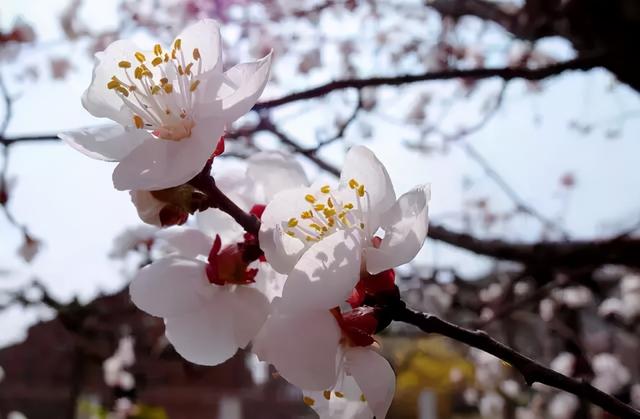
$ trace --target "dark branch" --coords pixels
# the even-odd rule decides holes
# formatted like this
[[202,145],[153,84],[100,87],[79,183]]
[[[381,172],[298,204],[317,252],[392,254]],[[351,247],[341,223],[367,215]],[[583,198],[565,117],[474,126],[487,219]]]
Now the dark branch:
[[427,333],[437,333],[486,352],[508,363],[520,372],[529,386],[537,382],[568,392],[575,395],[581,399],[586,400],[600,407],[606,411],[621,418],[640,418],[639,412],[615,398],[597,389],[585,381],[579,381],[566,376],[548,368],[495,340],[483,331],[471,331],[458,326],[431,315],[418,312],[401,305],[395,308],[393,319],[415,326]]

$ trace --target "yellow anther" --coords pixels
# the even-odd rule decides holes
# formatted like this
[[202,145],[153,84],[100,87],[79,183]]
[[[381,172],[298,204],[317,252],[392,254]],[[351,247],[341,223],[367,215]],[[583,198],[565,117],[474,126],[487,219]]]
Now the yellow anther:
[[121,68],[129,68],[131,67],[131,63],[129,61],[123,60],[118,63],[118,66]]
[[322,211],[325,207],[325,205],[323,204],[315,204],[314,207],[315,210],[318,211]]
[[353,209],[354,205],[351,203],[347,203],[343,205],[343,208],[348,209]]
[[171,83],[167,83],[162,86],[162,87],[164,91],[168,94],[172,93],[173,89],[173,85]]
[[326,400],[330,400],[331,395],[331,391],[327,390],[326,389],[323,393],[323,395]]
[[315,203],[316,199],[313,195],[309,194],[308,193],[305,197],[305,200],[310,203]]
[[305,237],[306,241],[314,241],[317,240],[313,237],[311,236],[307,236]]
[[366,398],[364,394],[362,394],[360,395],[360,399],[362,402],[366,402]]
[[322,228],[322,232],[324,233],[328,232],[328,228],[323,226]]
[[144,124],[143,120],[140,116],[136,115],[134,115],[133,118],[134,123],[136,127],[136,128],[140,129],[143,128]]
[[160,92],[161,88],[159,85],[154,85],[151,90],[152,95],[158,94]]
[[365,193],[365,189],[364,185],[360,185],[357,191],[357,192],[360,197],[364,197]]
[[174,46],[175,50],[180,50],[181,48],[181,39],[179,38],[177,38],[174,43]]
[[338,214],[338,218],[342,219],[341,220],[345,218],[346,214],[346,213],[347,212],[343,211]]
[[164,55],[164,61],[165,63],[169,61],[169,55],[170,54],[166,53]]
[[146,58],[144,54],[140,52],[136,52],[134,55],[137,60],[141,63],[143,63],[146,59]]
[[137,90],[137,87],[134,85],[129,85],[128,87],[131,92],[133,92]]
[[342,392],[336,391],[335,392],[336,397],[341,398],[345,397],[344,396],[344,394]]
[[142,74],[144,76],[149,78],[153,78],[153,76],[152,72],[145,68]]
[[120,93],[126,97],[128,97],[129,93],[129,92],[125,87],[119,86],[120,87],[116,87],[115,90]]
[[336,210],[332,208],[325,208],[323,211],[323,215],[327,218],[334,216],[336,214]]
[[171,59],[175,60],[176,58],[176,49],[172,49],[171,54]]
[[329,185],[325,185],[320,188],[320,189],[322,193],[326,193],[325,194],[330,192],[330,187]]
[[298,224],[298,220],[295,218],[290,218],[288,222],[288,227],[290,227],[292,228],[297,226]]
[[328,222],[329,227],[333,227],[335,224],[335,219],[332,217],[327,219],[327,224]]
[[166,109],[165,112],[165,114],[170,115],[171,113],[170,109]]
[[310,226],[312,228],[317,231],[322,231],[322,227],[319,225],[315,223],[311,223]]
[[350,188],[353,189],[357,188],[359,185],[359,183],[354,179],[350,179],[348,183]]
[[184,110],[182,110],[179,115],[181,119],[182,119],[186,118],[186,114]]
[[313,217],[313,215],[311,211],[305,211],[301,213],[300,217],[304,219],[309,219]]
[[304,398],[303,396],[303,401],[306,405],[311,407],[312,406],[315,404],[315,400],[313,398],[306,396]]
[[185,68],[185,74],[190,75],[191,73],[191,69],[193,65],[193,63],[189,63]]
[[285,233],[291,237],[295,237],[295,233],[292,231],[288,231]]
[[363,229],[364,229],[365,225],[365,224],[361,222],[360,224],[360,228]]
[[111,89],[115,89],[120,86],[120,82],[117,80],[112,79],[107,85],[107,88],[111,90]]
[[192,56],[193,55],[194,60],[199,60],[201,57],[200,53],[198,48],[194,48],[193,52]]
[[197,89],[200,83],[200,80],[196,80],[192,82],[190,86],[190,91],[193,92]]
[[160,79],[160,84],[163,85],[167,84],[168,83],[168,79],[165,77],[164,77]]
[[155,44],[153,50],[155,55],[157,56],[161,56],[162,54],[162,48],[160,44]]
[[182,66],[183,65],[178,65],[178,71],[179,75],[184,75],[184,70]]
[[156,66],[160,65],[163,61],[162,57],[155,57],[152,61],[152,65],[155,66]]
[[135,68],[134,73],[134,77],[137,79],[141,79],[144,69],[140,66],[139,66]]

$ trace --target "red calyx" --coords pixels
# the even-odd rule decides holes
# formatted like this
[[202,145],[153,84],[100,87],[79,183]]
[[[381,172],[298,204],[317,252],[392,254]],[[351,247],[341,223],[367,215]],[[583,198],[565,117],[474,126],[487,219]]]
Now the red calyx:
[[223,136],[221,136],[212,155],[212,158],[216,157],[224,153],[225,149],[225,141]]
[[217,234],[209,255],[206,270],[207,277],[210,283],[218,285],[232,284],[245,285],[255,282],[255,277],[258,271],[257,269],[249,269],[248,265],[251,261],[247,262],[244,258],[244,253],[241,244],[236,244],[222,248],[221,239]]
[[189,216],[189,213],[176,206],[172,205],[166,205],[160,210],[159,215],[160,221],[162,226],[165,227],[177,225],[183,225],[187,220]]
[[367,297],[372,297],[374,298],[379,296],[395,294],[397,291],[395,284],[395,272],[392,268],[374,275],[366,274],[362,276],[354,289],[353,288],[352,294],[347,300],[353,309],[363,305]]
[[331,311],[338,323],[347,342],[351,346],[357,346],[364,347],[369,346],[376,341],[372,336],[375,332],[378,325],[378,321],[375,315],[375,309],[371,307],[359,307],[345,313],[341,313],[336,309]]

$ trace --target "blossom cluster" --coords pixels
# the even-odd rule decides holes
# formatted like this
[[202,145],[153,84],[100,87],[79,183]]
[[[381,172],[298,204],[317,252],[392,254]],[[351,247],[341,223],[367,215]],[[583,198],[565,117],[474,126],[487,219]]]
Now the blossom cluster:
[[113,173],[114,188],[129,191],[142,221],[162,227],[186,223],[190,215],[198,211],[195,224],[162,230],[154,237],[158,255],[137,273],[130,286],[131,299],[140,309],[165,320],[167,338],[182,357],[196,364],[217,365],[229,359],[241,348],[250,347],[260,360],[273,365],[281,377],[303,390],[303,401],[323,418],[385,418],[395,391],[395,373],[381,353],[375,334],[387,326],[371,301],[384,297],[397,297],[394,268],[411,261],[421,249],[427,234],[430,188],[421,184],[398,198],[385,168],[368,148],[354,145],[347,154],[339,182],[310,184],[300,163],[287,154],[276,152],[257,153],[248,159],[245,173],[225,173],[215,177],[215,186],[243,211],[260,220],[260,231],[244,231],[231,216],[221,211],[193,179],[208,173],[214,158],[224,152],[223,131],[252,108],[262,93],[269,75],[271,56],[222,71],[220,33],[216,21],[202,20],[186,28],[167,50],[157,43],[151,50],[140,49],[128,41],[117,41],[98,54],[92,82],[82,98],[84,107],[95,116],[109,118],[116,123],[102,128],[60,134],[69,145],[93,158],[119,162]]

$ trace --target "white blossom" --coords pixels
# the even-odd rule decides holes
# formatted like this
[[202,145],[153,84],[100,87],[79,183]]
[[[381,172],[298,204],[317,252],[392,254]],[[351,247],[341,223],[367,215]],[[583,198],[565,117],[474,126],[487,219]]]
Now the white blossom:
[[579,406],[579,400],[572,394],[561,392],[554,395],[550,401],[548,407],[549,419],[572,419]]
[[256,62],[238,64],[225,72],[222,71],[221,42],[218,24],[214,20],[204,19],[189,26],[176,38],[169,50],[157,43],[150,51],[142,50],[130,41],[120,40],[110,44],[102,53],[97,53],[92,82],[82,97],[82,104],[93,116],[112,119],[117,124],[61,134],[61,138],[74,148],[93,158],[119,162],[113,173],[114,186],[120,190],[159,190],[183,184],[199,173],[216,148],[217,143],[225,128],[252,108],[264,89],[269,75],[271,54]]
[[629,383],[631,376],[628,370],[615,355],[608,353],[601,353],[593,357],[592,364],[595,376],[592,382],[592,385],[606,393],[614,394],[620,391],[622,387]]
[[557,372],[567,376],[573,376],[575,368],[576,362],[576,356],[568,352],[562,352],[552,360],[550,364],[550,368]]

